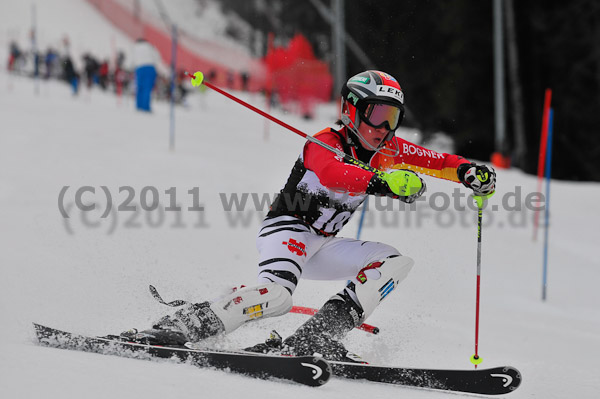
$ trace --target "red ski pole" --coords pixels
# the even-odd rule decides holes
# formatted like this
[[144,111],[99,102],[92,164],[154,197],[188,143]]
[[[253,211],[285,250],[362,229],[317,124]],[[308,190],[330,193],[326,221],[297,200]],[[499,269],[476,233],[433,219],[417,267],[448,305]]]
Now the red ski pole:
[[309,141],[318,145],[334,153],[348,162],[360,168],[377,174],[379,177],[384,178],[385,173],[347,154],[342,151],[323,142],[305,133],[282,121],[263,111],[240,99],[235,96],[204,80],[203,72],[197,72],[193,75],[186,71],[185,74],[192,77],[191,82],[194,87],[198,87],[202,84],[253,111],[268,119],[293,132]]
[[[544,172],[546,155],[549,120],[549,116],[551,103],[552,93],[551,89],[546,89],[545,93],[542,123],[539,152],[538,165],[538,178],[537,193],[541,193],[543,177],[544,177]],[[537,241],[537,234],[539,222],[539,210],[536,210],[534,214],[534,222],[533,241]]]
[[480,293],[481,262],[481,248],[482,226],[482,221],[483,203],[484,197],[478,196],[473,196],[478,206],[478,225],[477,248],[477,266],[476,289],[476,306],[475,329],[475,353],[470,359],[476,368],[482,362],[482,358],[478,356],[479,326]]

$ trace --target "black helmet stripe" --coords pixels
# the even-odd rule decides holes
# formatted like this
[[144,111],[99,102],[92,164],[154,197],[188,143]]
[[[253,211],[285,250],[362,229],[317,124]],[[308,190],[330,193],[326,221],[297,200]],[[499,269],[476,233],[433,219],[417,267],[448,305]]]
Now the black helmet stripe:
[[368,74],[369,72],[370,77],[374,79],[375,83],[378,85],[382,85],[383,83],[383,82],[380,75],[376,73],[373,73],[369,71]]

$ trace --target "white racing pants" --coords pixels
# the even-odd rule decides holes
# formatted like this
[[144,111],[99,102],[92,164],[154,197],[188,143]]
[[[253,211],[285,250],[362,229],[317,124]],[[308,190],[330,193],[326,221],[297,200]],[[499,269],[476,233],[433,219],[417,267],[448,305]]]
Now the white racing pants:
[[344,290],[363,310],[362,320],[369,316],[377,305],[406,277],[414,262],[410,258],[401,255],[395,248],[383,243],[363,241],[348,238],[324,237],[313,232],[296,218],[289,216],[281,216],[263,221],[256,242],[260,257],[258,268],[258,284],[273,282],[286,288],[292,294],[301,278],[312,280],[349,280],[348,284]]

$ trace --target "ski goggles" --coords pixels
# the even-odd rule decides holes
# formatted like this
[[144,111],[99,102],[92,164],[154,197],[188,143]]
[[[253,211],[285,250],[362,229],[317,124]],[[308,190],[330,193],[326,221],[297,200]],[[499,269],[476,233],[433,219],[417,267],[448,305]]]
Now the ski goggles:
[[386,127],[389,131],[395,131],[400,124],[403,118],[403,110],[395,106],[377,103],[368,103],[364,111],[361,119],[370,126],[376,128]]

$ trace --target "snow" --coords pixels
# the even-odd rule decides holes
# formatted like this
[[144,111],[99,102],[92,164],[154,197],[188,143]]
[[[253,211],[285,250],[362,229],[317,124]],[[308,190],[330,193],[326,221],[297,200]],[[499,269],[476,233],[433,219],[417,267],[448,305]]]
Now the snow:
[[[163,25],[168,21],[176,22],[178,29],[185,34],[197,40],[204,40],[227,47],[232,51],[243,53],[249,56],[249,51],[246,47],[235,41],[227,36],[227,29],[233,24],[230,20],[224,17],[219,2],[212,0],[199,2],[195,0],[169,0],[169,2],[153,0],[139,0],[139,4],[146,18],[151,18],[156,21],[161,21],[157,24]],[[118,0],[123,6],[130,10],[133,10],[133,3],[129,0]],[[240,30],[245,28],[234,23],[235,28]],[[251,31],[247,26],[245,30]]]
[[[80,56],[89,52],[101,60],[106,59],[112,60],[119,49],[130,55],[133,47],[133,41],[124,34],[113,28],[112,24],[108,21],[84,0],[53,0],[32,2],[28,1],[4,0],[0,4],[0,36],[1,60],[8,56],[8,45],[11,40],[16,41],[23,51],[31,49],[30,33],[31,29],[34,9],[37,29],[37,49],[45,54],[49,46],[58,51],[62,55],[67,52],[63,39],[67,38],[69,42],[69,50],[76,68],[80,69],[84,65]],[[5,68],[6,62],[2,62],[2,67]]]
[[[234,286],[254,282],[257,254],[253,243],[263,212],[224,212],[220,193],[274,193],[281,188],[302,146],[301,138],[271,123],[267,134],[264,119],[212,91],[191,96],[188,108],[176,108],[176,149],[169,151],[169,105],[155,102],[153,115],[134,112],[132,100],[119,101],[112,95],[95,89],[73,98],[66,83],[40,81],[40,93],[36,96],[32,79],[0,73],[0,105],[3,129],[0,133],[0,243],[0,394],[7,398],[203,397],[272,395],[291,399],[380,397],[443,398],[448,394],[336,379],[317,389],[280,382],[268,382],[163,361],[149,362],[39,347],[34,343],[32,321],[78,333],[100,335],[148,325],[170,309],[159,304],[148,294],[148,283],[156,286],[165,300],[180,299],[198,301],[217,296]],[[600,295],[597,287],[600,277],[597,249],[600,184],[552,181],[548,301],[541,302],[542,230],[532,242],[532,211],[510,212],[501,203],[514,204],[509,194],[521,190],[520,204],[537,187],[536,179],[515,169],[498,171],[498,191],[489,204],[500,208],[484,214],[480,342],[481,368],[509,364],[522,371],[523,384],[510,398],[595,398],[600,387]],[[400,212],[396,202],[392,211],[370,210],[361,238],[389,243],[417,261],[410,275],[367,322],[382,329],[377,337],[357,330],[350,333],[344,344],[372,363],[420,367],[473,368],[468,359],[473,354],[476,257],[475,210],[435,212],[428,203],[418,203],[418,211]],[[272,328],[286,336],[305,320],[305,316],[292,314],[246,325],[215,344],[226,349],[261,342]],[[87,19],[91,35],[79,46],[98,45],[116,33],[86,2],[52,0]],[[344,283],[302,281],[293,297],[296,305],[318,307]],[[337,104],[319,108],[316,120],[308,121],[275,110],[273,114],[305,132],[316,132],[336,121]],[[140,209],[142,189],[156,186],[162,208],[171,201],[165,190],[174,187],[182,212],[147,212]],[[102,185],[111,193],[116,207],[128,198],[124,186],[133,187],[138,212],[112,211],[106,219],[100,217],[107,203]],[[426,177],[429,199],[433,193],[468,192],[456,184]],[[84,214],[73,205],[77,188],[95,186],[96,193],[84,193],[83,203],[98,202],[98,210]],[[3,1],[0,5],[2,27],[6,27],[6,8],[28,12],[28,3]],[[47,25],[47,37],[58,37],[69,22],[57,19]],[[71,217],[64,220],[59,211],[59,192],[69,186],[63,202]],[[195,186],[204,212],[189,211]],[[235,93],[260,108],[265,108],[261,96]],[[343,230],[344,236],[356,236],[358,216]],[[402,131],[408,138],[418,135],[413,131]],[[40,17],[46,2],[37,3]],[[26,33],[28,18],[19,28]]]

